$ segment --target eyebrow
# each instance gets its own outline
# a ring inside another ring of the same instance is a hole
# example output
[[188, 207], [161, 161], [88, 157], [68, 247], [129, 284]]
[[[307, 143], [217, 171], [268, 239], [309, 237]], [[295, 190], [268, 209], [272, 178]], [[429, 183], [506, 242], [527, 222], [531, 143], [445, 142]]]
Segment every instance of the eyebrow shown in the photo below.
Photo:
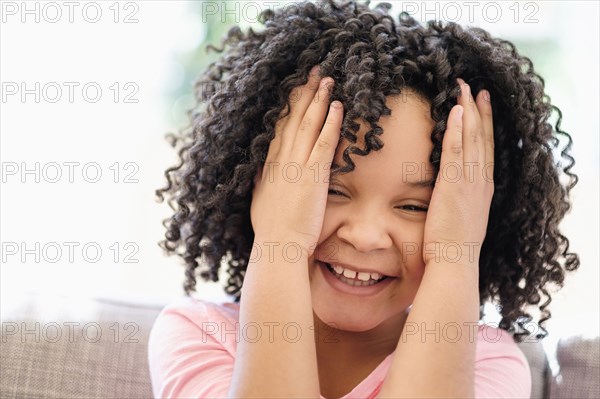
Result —
[[412, 188], [430, 188], [436, 180], [433, 178], [428, 180], [411, 181], [405, 182], [405, 184]]

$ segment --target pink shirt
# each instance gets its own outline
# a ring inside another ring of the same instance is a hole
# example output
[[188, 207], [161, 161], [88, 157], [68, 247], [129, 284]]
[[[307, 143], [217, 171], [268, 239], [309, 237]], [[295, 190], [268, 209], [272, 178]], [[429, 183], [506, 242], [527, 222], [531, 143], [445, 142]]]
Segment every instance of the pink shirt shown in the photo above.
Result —
[[[218, 304], [187, 297], [183, 297], [165, 307], [157, 317], [149, 337], [148, 356], [154, 396], [158, 398], [216, 398], [227, 397], [233, 371], [237, 342], [243, 338], [254, 339], [257, 330], [238, 328], [239, 304], [231, 303]], [[531, 376], [528, 362], [510, 334], [503, 330], [481, 325], [477, 333], [475, 375], [475, 398], [529, 398], [531, 394]], [[368, 376], [343, 398], [376, 398], [393, 358], [392, 352]], [[272, 331], [281, 333], [281, 329]]]

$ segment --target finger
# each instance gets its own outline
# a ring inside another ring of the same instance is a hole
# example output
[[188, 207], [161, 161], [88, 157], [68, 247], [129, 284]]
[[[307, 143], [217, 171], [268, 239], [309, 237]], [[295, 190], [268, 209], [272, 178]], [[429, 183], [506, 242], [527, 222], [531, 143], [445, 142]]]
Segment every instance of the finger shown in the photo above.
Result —
[[279, 153], [292, 151], [297, 131], [305, 114], [307, 109], [313, 100], [319, 86], [319, 79], [318, 66], [314, 66], [310, 73], [308, 82], [305, 85], [296, 87], [293, 89], [289, 99], [291, 108], [288, 116], [282, 121], [281, 128], [276, 132], [276, 136], [280, 136]]
[[309, 78], [306, 84], [301, 86], [295, 87], [290, 94], [289, 99], [291, 107], [288, 119], [291, 127], [295, 130], [302, 120], [306, 111], [314, 97], [319, 87], [320, 80], [321, 80], [319, 72], [320, 68], [316, 64], [309, 73]]
[[449, 181], [456, 181], [456, 177], [462, 175], [463, 171], [463, 158], [464, 154], [463, 141], [463, 132], [464, 108], [460, 105], [455, 105], [449, 113], [448, 121], [442, 144], [442, 151], [440, 163], [440, 170], [438, 178]]
[[481, 90], [477, 97], [476, 101], [480, 116], [481, 116], [484, 136], [484, 160], [487, 169], [487, 165], [494, 162], [494, 142], [493, 119], [493, 114], [491, 104], [490, 93], [486, 90]]
[[321, 80], [319, 90], [315, 95], [313, 100], [310, 104], [298, 129], [293, 145], [294, 152], [300, 156], [302, 161], [306, 161], [309, 156], [315, 142], [319, 136], [320, 132], [324, 125], [329, 105], [331, 91], [333, 83], [333, 78], [325, 78]]
[[284, 131], [290, 130], [295, 132], [299, 123], [298, 118], [296, 114], [301, 114], [299, 118], [301, 119], [305, 109], [307, 108], [314, 96], [309, 93], [311, 87], [318, 85], [319, 77], [319, 66], [315, 65], [309, 73], [309, 81], [304, 85], [293, 88], [288, 98], [290, 103], [290, 108], [289, 113], [287, 106], [282, 110], [275, 125], [275, 135], [270, 144], [265, 161], [273, 161], [278, 155], [284, 145], [291, 148], [293, 144], [295, 134], [291, 134], [283, 135]]
[[343, 118], [343, 106], [341, 102], [336, 100], [330, 104], [327, 118], [314, 145], [308, 161], [311, 166], [316, 163], [319, 170], [323, 170], [324, 165], [331, 164], [334, 157], [338, 142], [340, 137]]
[[477, 108], [471, 93], [470, 86], [461, 79], [459, 77], [457, 80], [460, 85], [460, 95], [458, 99], [458, 104], [464, 107], [463, 126], [463, 139], [464, 161], [465, 162], [473, 164], [478, 162], [480, 157], [480, 148], [483, 137], [480, 131], [481, 130]]

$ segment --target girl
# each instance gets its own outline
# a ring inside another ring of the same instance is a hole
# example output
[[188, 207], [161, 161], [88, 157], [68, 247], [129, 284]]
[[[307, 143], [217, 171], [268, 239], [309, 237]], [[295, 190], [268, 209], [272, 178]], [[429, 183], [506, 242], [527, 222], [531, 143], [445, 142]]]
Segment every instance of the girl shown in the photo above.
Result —
[[[386, 3], [373, 8], [354, 2], [322, 1], [262, 13], [265, 31], [243, 33], [235, 27], [225, 40], [226, 54], [210, 66], [197, 85], [198, 108], [193, 111], [191, 128], [177, 139], [181, 163], [167, 171], [168, 186], [157, 193], [168, 198], [176, 213], [166, 222], [165, 250], [180, 254], [186, 262], [185, 298], [165, 307], [156, 321], [149, 341], [149, 357], [154, 393], [157, 397], [399, 398], [407, 397], [530, 397], [530, 367], [516, 344], [530, 334], [531, 316], [524, 307], [538, 304], [543, 317], [533, 324], [545, 335], [542, 323], [550, 317], [548, 285], [562, 284], [566, 271], [576, 270], [580, 261], [557, 226], [570, 207], [569, 192], [578, 180], [571, 171], [570, 136], [560, 130], [561, 111], [549, 103], [542, 79], [534, 72], [530, 60], [519, 55], [511, 43], [493, 38], [481, 29], [431, 22], [425, 28], [403, 12], [395, 22]], [[227, 262], [226, 292], [234, 297], [234, 303], [217, 304], [190, 298], [198, 275], [205, 281], [222, 280], [221, 262]], [[498, 328], [481, 324], [481, 306], [488, 300], [496, 301], [502, 318]], [[569, 141], [560, 154], [569, 161], [563, 169], [553, 158], [552, 149], [558, 147], [560, 134]], [[547, 123], [554, 109], [560, 115], [555, 127]]]

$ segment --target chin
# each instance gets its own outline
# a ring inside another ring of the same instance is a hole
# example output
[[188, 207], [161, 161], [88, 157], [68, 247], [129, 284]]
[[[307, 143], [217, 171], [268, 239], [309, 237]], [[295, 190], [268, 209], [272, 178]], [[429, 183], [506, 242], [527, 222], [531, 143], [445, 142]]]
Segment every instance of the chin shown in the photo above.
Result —
[[[355, 308], [345, 310], [345, 307], [332, 304], [321, 306], [314, 304], [313, 307], [313, 311], [320, 320], [326, 324], [340, 330], [355, 332], [364, 332], [375, 328], [382, 323], [385, 319], [373, 314], [372, 310], [365, 309], [365, 312]], [[334, 339], [334, 334], [330, 336]]]

